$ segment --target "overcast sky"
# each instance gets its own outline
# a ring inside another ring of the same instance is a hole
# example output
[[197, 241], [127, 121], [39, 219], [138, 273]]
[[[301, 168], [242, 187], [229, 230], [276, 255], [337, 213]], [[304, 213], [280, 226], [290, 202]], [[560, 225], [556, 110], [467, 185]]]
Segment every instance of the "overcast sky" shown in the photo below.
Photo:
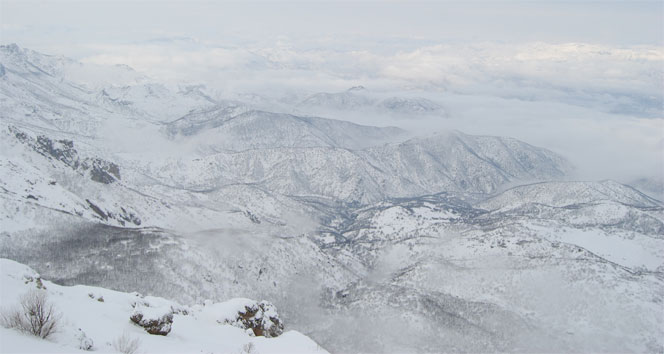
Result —
[[18, 41], [37, 49], [49, 48], [52, 53], [59, 48], [71, 55], [70, 47], [82, 47], [97, 43], [133, 43], [151, 39], [169, 37], [191, 37], [199, 40], [234, 43], [269, 40], [281, 35], [303, 39], [330, 36], [358, 36], [368, 38], [416, 38], [440, 42], [493, 41], [512, 42], [535, 41], [555, 42], [583, 42], [618, 45], [651, 44], [661, 45], [663, 40], [662, 18], [663, 6], [661, 1], [646, 2], [520, 1], [467, 1], [463, 2], [437, 1], [422, 2], [400, 1], [289, 2], [277, 1], [250, 2], [192, 1], [56, 1], [2, 0], [2, 42]]
[[160, 81], [171, 83], [204, 83], [225, 95], [257, 91], [265, 95], [308, 94], [319, 91], [338, 92], [359, 84], [375, 91], [425, 96], [443, 104], [450, 113], [447, 120], [400, 121], [380, 116], [331, 115], [335, 118], [379, 125], [392, 124], [425, 132], [441, 128], [456, 128], [470, 133], [508, 135], [555, 150], [585, 168], [582, 177], [627, 179], [640, 176], [664, 176], [664, 113], [664, 6], [662, 1], [645, 2], [515, 1], [416, 2], [406, 1], [327, 2], [115, 1], [0, 1], [1, 43], [11, 43], [50, 54], [57, 54], [96, 64], [126, 64]]

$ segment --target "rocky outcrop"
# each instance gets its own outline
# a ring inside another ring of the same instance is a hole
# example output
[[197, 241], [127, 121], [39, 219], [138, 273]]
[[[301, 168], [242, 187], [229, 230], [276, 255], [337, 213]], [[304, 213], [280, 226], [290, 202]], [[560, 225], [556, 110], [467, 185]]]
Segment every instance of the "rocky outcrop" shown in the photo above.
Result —
[[170, 333], [173, 320], [173, 311], [169, 308], [157, 308], [145, 307], [138, 305], [136, 305], [129, 319], [136, 324], [142, 327], [149, 333], [155, 335], [161, 335], [165, 336]]
[[100, 158], [92, 157], [81, 158], [74, 146], [74, 141], [65, 139], [55, 140], [41, 134], [35, 138], [11, 126], [10, 130], [19, 141], [27, 145], [42, 155], [59, 161], [72, 168], [89, 174], [91, 180], [100, 183], [109, 184], [121, 179], [119, 166], [112, 162]]
[[230, 324], [234, 326], [252, 331], [255, 336], [276, 337], [282, 334], [284, 329], [284, 326], [277, 313], [275, 306], [269, 302], [265, 301], [244, 306], [244, 309], [239, 311], [234, 319], [228, 319], [223, 322], [226, 324]]

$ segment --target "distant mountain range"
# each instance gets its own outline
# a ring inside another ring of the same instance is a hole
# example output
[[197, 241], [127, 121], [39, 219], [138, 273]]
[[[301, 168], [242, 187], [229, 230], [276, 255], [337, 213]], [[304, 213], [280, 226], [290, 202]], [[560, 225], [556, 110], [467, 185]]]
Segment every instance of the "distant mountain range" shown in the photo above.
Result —
[[448, 114], [444, 107], [440, 104], [425, 98], [416, 96], [392, 96], [384, 97], [361, 86], [357, 86], [343, 92], [331, 93], [322, 92], [313, 94], [307, 97], [303, 100], [295, 105], [296, 111], [301, 111], [321, 114], [326, 114], [352, 111], [357, 112], [368, 112], [400, 116], [406, 116], [416, 117], [422, 115], [427, 115], [438, 116], [445, 118]]

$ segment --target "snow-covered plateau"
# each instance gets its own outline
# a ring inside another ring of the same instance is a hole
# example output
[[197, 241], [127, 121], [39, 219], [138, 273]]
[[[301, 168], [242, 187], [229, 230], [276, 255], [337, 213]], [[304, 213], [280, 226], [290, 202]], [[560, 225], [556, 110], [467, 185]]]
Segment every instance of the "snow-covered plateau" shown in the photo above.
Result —
[[[269, 106], [219, 97], [202, 85], [169, 87], [123, 66], [93, 66], [11, 45], [0, 46], [0, 247], [3, 308], [15, 306], [29, 289], [45, 292], [63, 316], [61, 330], [45, 340], [0, 327], [2, 352], [71, 352], [79, 349], [81, 329], [97, 351], [117, 351], [112, 344], [122, 336], [140, 339], [140, 352], [335, 352], [664, 352], [664, 205], [634, 187], [609, 180], [574, 181], [574, 166], [557, 153], [509, 137], [477, 136], [451, 130], [419, 137], [399, 128], [367, 126], [313, 116], [317, 112], [369, 111], [383, 114], [446, 115], [444, 104], [413, 96], [377, 93], [356, 87], [341, 93], [315, 93], [271, 110]], [[135, 322], [149, 325], [151, 319], [163, 319], [152, 331], [171, 331], [165, 336], [149, 334]], [[237, 327], [247, 321], [268, 325], [252, 335]], [[267, 317], [233, 318], [240, 306]], [[277, 307], [280, 324], [264, 322]]]

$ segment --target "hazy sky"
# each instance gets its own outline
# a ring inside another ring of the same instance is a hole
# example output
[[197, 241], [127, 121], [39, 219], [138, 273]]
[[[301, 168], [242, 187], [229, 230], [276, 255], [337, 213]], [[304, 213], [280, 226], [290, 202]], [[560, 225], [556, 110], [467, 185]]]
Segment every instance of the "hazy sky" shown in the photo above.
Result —
[[663, 6], [661, 1], [648, 2], [518, 1], [467, 1], [463, 2], [441, 1], [418, 2], [404, 1], [340, 1], [334, 2], [310, 1], [304, 2], [262, 1], [227, 2], [217, 1], [56, 1], [2, 0], [2, 42], [18, 41], [27, 46], [38, 48], [60, 48], [71, 56], [70, 46], [79, 49], [97, 43], [132, 43], [163, 37], [191, 37], [199, 40], [235, 43], [246, 41], [271, 40], [279, 35], [303, 39], [330, 36], [358, 36], [366, 38], [415, 38], [437, 42], [493, 41], [511, 42], [536, 41], [555, 42], [584, 42], [619, 45], [650, 44], [662, 45], [664, 35], [662, 26]]
[[433, 1], [261, 2], [181, 1], [0, 1], [1, 43], [11, 43], [50, 54], [57, 54], [96, 64], [126, 64], [160, 81], [171, 83], [204, 83], [226, 96], [252, 91], [266, 95], [309, 94], [319, 91], [338, 92], [359, 84], [375, 91], [424, 96], [441, 103], [451, 113], [447, 120], [398, 121], [387, 117], [329, 113], [334, 118], [379, 125], [391, 124], [426, 132], [440, 128], [456, 128], [471, 133], [509, 135], [561, 152], [576, 163], [587, 167], [582, 177], [627, 179], [643, 175], [664, 175], [664, 113], [664, 2], [570, 1]]

